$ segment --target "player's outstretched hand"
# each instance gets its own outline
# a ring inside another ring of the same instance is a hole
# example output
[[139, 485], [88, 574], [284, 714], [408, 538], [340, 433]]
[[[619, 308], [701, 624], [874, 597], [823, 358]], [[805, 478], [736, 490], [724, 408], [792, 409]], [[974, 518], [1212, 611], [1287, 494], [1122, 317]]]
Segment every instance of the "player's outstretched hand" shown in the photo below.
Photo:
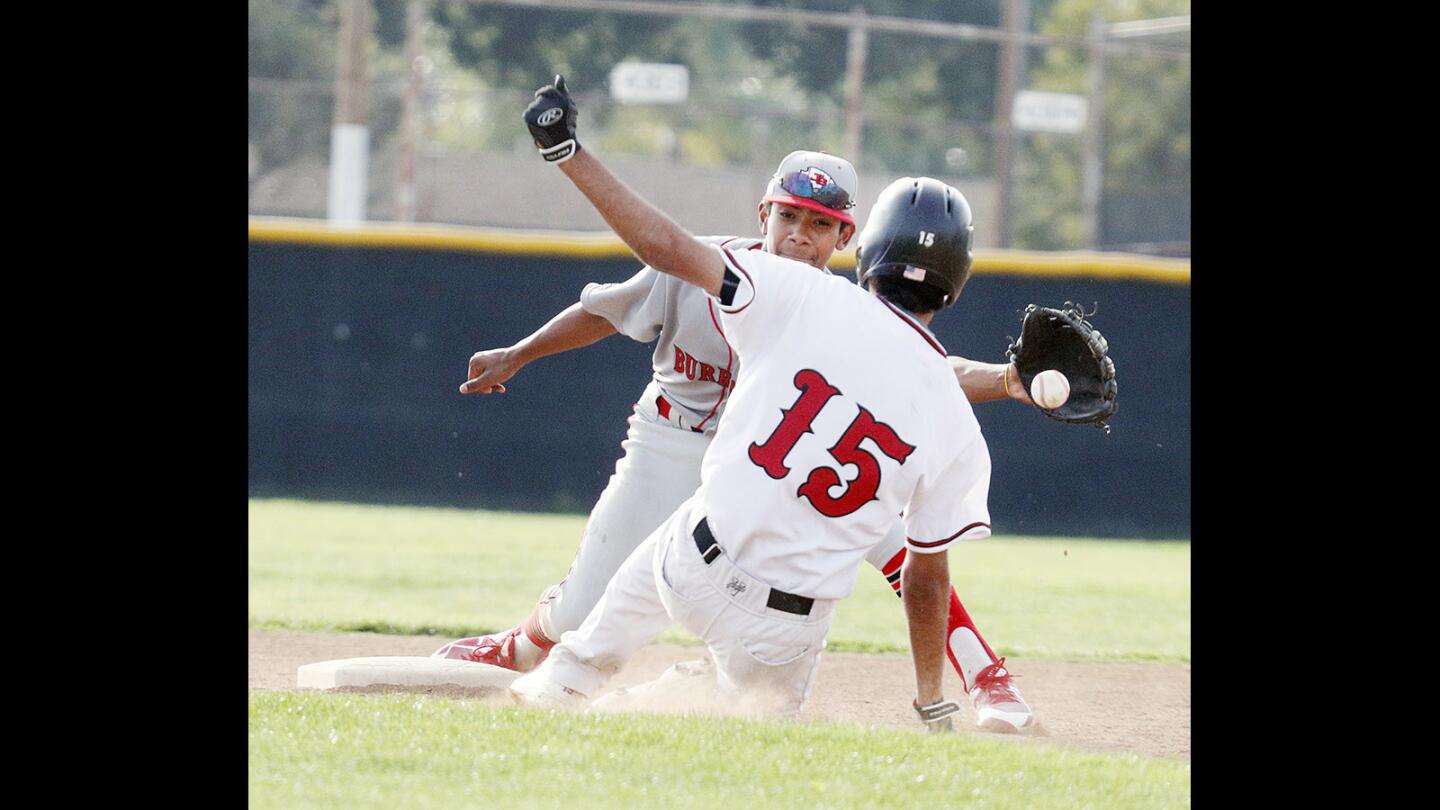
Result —
[[1026, 389], [1019, 371], [1012, 361], [1005, 370], [1003, 375], [1006, 387], [1006, 394], [1010, 398], [1029, 405], [1035, 404]]
[[524, 365], [515, 360], [508, 349], [493, 349], [476, 353], [469, 359], [468, 380], [459, 387], [460, 394], [478, 393], [485, 394], [506, 392], [505, 382], [512, 378]]
[[561, 163], [572, 157], [580, 148], [576, 135], [578, 109], [568, 92], [564, 77], [557, 73], [553, 83], [537, 90], [534, 99], [526, 109], [523, 118], [542, 157], [549, 162]]

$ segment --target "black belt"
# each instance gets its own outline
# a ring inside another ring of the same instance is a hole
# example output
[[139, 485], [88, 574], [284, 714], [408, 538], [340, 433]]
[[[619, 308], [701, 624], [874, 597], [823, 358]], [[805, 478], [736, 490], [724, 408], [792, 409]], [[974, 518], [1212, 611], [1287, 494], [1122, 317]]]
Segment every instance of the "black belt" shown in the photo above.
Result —
[[[809, 615], [814, 602], [813, 598], [791, 594], [771, 587], [766, 606], [777, 610], [803, 616]], [[693, 531], [693, 537], [704, 562], [709, 566], [722, 552], [708, 526], [707, 520], [702, 518]]]

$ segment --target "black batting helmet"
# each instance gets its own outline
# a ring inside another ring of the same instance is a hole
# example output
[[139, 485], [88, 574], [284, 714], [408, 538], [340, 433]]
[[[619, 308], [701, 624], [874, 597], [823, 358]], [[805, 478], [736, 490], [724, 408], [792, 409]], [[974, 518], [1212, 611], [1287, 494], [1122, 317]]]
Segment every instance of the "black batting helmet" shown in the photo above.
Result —
[[856, 266], [857, 281], [863, 288], [870, 277], [888, 275], [935, 286], [945, 294], [944, 305], [954, 304], [971, 273], [973, 233], [972, 215], [967, 199], [956, 189], [930, 177], [904, 177], [895, 181], [883, 190], [868, 215], [867, 223], [858, 239]]

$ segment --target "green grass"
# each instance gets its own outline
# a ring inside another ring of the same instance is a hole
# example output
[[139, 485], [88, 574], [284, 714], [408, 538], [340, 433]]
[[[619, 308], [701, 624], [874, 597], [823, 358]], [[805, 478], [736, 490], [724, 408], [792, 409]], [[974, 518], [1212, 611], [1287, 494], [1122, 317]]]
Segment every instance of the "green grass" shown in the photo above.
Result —
[[[249, 692], [249, 804], [256, 808], [485, 806], [577, 808], [722, 807], [1188, 807], [1191, 766], [1174, 760], [1096, 753], [974, 734], [932, 736], [908, 729], [640, 715], [600, 716], [532, 711], [414, 695], [305, 694]], [[250, 626], [459, 635], [505, 628], [526, 615], [540, 591], [567, 571], [584, 523], [583, 517], [252, 499], [249, 509]], [[1148, 543], [1066, 539], [995, 538], [954, 547], [950, 553], [952, 578], [989, 641], [1001, 654], [1030, 657], [1189, 662], [1189, 542]], [[831, 637], [833, 650], [906, 650], [903, 610], [882, 578], [865, 565], [853, 596], [841, 603]], [[692, 640], [674, 630], [662, 640]]]
[[421, 807], [592, 808], [791, 807], [1142, 808], [1189, 807], [1190, 764], [1121, 754], [1098, 754], [974, 735], [927, 735], [922, 732], [849, 726], [648, 715], [596, 715], [528, 710], [412, 695], [299, 694], [252, 691], [249, 696], [249, 806], [253, 808], [370, 808]]
[[[584, 526], [584, 517], [253, 499], [249, 505], [249, 611], [251, 627], [335, 630], [458, 636], [507, 628], [525, 617], [542, 590], [567, 572]], [[952, 580], [984, 636], [999, 654], [1017, 657], [1190, 663], [1190, 542], [1147, 542], [1062, 538], [996, 537], [954, 546], [949, 553]], [[831, 650], [893, 652], [909, 650], [902, 605], [876, 570], [863, 565], [853, 595], [839, 605], [830, 637]], [[661, 641], [694, 642], [694, 637], [677, 629], [662, 635]]]

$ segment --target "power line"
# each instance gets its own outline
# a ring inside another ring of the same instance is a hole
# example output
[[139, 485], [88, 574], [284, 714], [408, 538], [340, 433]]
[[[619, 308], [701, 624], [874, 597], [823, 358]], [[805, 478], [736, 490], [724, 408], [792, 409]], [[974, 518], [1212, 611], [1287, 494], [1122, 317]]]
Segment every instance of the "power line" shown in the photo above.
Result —
[[[959, 23], [885, 16], [870, 16], [862, 11], [846, 13], [691, 3], [665, 2], [654, 0], [468, 0], [471, 4], [558, 10], [579, 10], [626, 14], [699, 17], [747, 23], [769, 22], [809, 26], [903, 33], [951, 39], [996, 42], [1013, 41], [1023, 45], [1086, 48], [1093, 47], [1085, 38], [1037, 34], [1024, 31], [1008, 32], [1002, 29]], [[1138, 53], [1183, 60], [1190, 59], [1189, 49], [1137, 43], [1105, 41], [1098, 46], [1107, 53]], [[1182, 18], [1187, 31], [1189, 17], [1164, 19], [1177, 27]], [[1122, 37], [1149, 35], [1144, 33], [1122, 33]]]

